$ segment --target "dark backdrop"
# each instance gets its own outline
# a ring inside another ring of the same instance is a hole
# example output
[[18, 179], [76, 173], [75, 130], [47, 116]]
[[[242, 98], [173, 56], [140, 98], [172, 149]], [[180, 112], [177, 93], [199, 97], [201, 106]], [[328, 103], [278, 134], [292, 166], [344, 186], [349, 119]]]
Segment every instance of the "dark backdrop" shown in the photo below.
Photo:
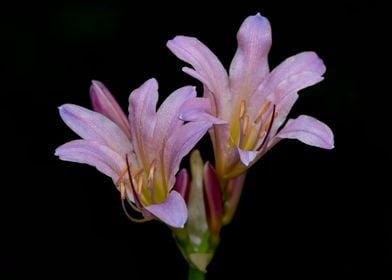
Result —
[[[232, 224], [223, 230], [221, 245], [209, 269], [209, 279], [221, 279], [239, 275], [245, 279], [301, 277], [316, 279], [335, 276], [354, 277], [366, 274], [373, 276], [390, 271], [391, 259], [392, 210], [384, 191], [388, 184], [379, 176], [387, 173], [387, 164], [379, 165], [378, 154], [383, 159], [391, 159], [384, 130], [389, 111], [382, 109], [387, 101], [386, 79], [381, 78], [385, 61], [383, 37], [391, 35], [381, 8], [375, 1], [338, 4], [333, 2], [259, 1], [213, 3], [192, 1], [175, 4], [170, 1], [127, 4], [117, 1], [59, 1], [55, 4], [16, 4], [2, 9], [1, 63], [3, 70], [1, 96], [3, 155], [1, 202], [0, 278], [16, 279], [20, 273], [56, 279], [61, 276], [94, 278], [107, 274], [106, 279], [185, 279], [186, 267], [166, 227], [156, 222], [139, 225], [127, 220], [121, 210], [119, 196], [110, 179], [90, 167], [60, 161], [53, 155], [55, 147], [76, 137], [58, 117], [57, 107], [65, 102], [90, 107], [88, 92], [91, 79], [102, 80], [126, 109], [129, 92], [151, 77], [157, 78], [160, 84], [160, 101], [174, 89], [187, 84], [200, 85], [180, 71], [182, 64], [165, 46], [167, 40], [179, 34], [196, 36], [210, 47], [228, 67], [236, 47], [235, 35], [244, 17], [258, 12], [269, 18], [274, 33], [270, 61], [272, 68], [287, 57], [304, 50], [315, 50], [325, 61], [327, 69], [324, 82], [303, 91], [290, 116], [309, 114], [329, 124], [335, 134], [335, 150], [326, 151], [304, 145], [295, 141], [282, 141], [251, 169], [239, 210]], [[204, 158], [211, 160], [211, 148], [207, 138], [200, 145]]]

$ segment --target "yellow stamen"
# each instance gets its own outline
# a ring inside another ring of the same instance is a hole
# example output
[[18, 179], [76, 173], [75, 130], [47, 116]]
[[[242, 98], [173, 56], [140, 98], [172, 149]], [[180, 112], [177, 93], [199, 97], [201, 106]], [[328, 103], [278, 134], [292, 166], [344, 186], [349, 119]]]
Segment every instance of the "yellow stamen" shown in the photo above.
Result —
[[270, 106], [271, 102], [269, 100], [268, 102], [264, 104], [264, 105], [260, 110], [257, 115], [254, 121], [255, 125], [256, 124], [262, 119], [262, 117], [266, 111], [267, 111]]
[[[120, 201], [122, 202], [122, 207], [124, 212], [128, 219], [129, 219], [134, 222], [138, 223], [142, 223], [148, 221], [148, 219], [144, 218], [136, 218], [131, 216], [128, 212], [125, 205], [125, 200]], [[140, 212], [140, 210], [136, 211], [139, 212]], [[132, 205], [132, 204], [133, 203], [129, 204]]]
[[242, 131], [243, 135], [246, 135], [248, 128], [249, 116], [247, 115], [245, 115], [243, 122]]
[[143, 170], [142, 168], [139, 168], [135, 173], [133, 176], [133, 177], [137, 177], [140, 176]]
[[245, 100], [242, 100], [240, 106], [240, 112], [239, 117], [242, 118], [244, 116], [245, 112], [245, 108], [246, 104]]
[[124, 183], [122, 181], [120, 184], [120, 195], [122, 200], [124, 200], [126, 198], [125, 187]]
[[[266, 122], [263, 125], [261, 131], [262, 132], [264, 131], [265, 132], [267, 131], [269, 127], [271, 122], [275, 119], [278, 114], [276, 111], [274, 115], [271, 115], [270, 119]], [[261, 136], [261, 133], [260, 134]]]
[[155, 161], [152, 162], [154, 163], [152, 163], [150, 168], [148, 177], [148, 181], [151, 182], [153, 178], [155, 170]]
[[118, 178], [116, 182], [116, 186], [119, 186], [124, 176], [127, 172], [128, 170], [127, 166], [122, 170], [121, 171]]
[[140, 196], [142, 189], [143, 182], [143, 178], [142, 176], [138, 176], [137, 179], [137, 192]]
[[[121, 170], [120, 174], [116, 182], [116, 186], [120, 186], [122, 180], [124, 176], [125, 174], [126, 176], [127, 170], [127, 165], [125, 168]], [[136, 172], [133, 176], [133, 177], [137, 177], [138, 176], [142, 173], [143, 169], [141, 168], [136, 171]]]
[[235, 144], [235, 142], [231, 134], [228, 142], [227, 145], [227, 151], [231, 149]]

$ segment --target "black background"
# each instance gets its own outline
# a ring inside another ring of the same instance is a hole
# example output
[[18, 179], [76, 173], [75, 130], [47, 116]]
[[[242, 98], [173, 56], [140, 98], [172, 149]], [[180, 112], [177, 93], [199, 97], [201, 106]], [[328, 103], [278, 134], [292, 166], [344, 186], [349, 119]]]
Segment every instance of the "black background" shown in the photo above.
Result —
[[[1, 101], [3, 153], [1, 201], [0, 279], [16, 279], [21, 273], [55, 279], [61, 276], [95, 278], [105, 274], [107, 279], [185, 279], [187, 268], [166, 227], [156, 222], [139, 225], [129, 222], [121, 211], [119, 195], [110, 180], [91, 167], [59, 161], [53, 154], [56, 147], [76, 137], [59, 118], [56, 107], [66, 102], [90, 107], [88, 91], [92, 78], [104, 82], [125, 109], [129, 92], [151, 77], [157, 78], [160, 85], [160, 101], [174, 89], [187, 84], [200, 85], [180, 71], [182, 64], [165, 46], [167, 40], [179, 34], [195, 36], [208, 45], [228, 68], [236, 47], [235, 33], [245, 17], [259, 12], [270, 20], [274, 34], [270, 62], [272, 68], [287, 57], [305, 50], [315, 50], [325, 61], [327, 69], [324, 82], [303, 91], [290, 116], [309, 114], [327, 123], [335, 133], [335, 150], [327, 151], [303, 145], [295, 141], [282, 141], [250, 170], [240, 207], [232, 224], [223, 230], [221, 244], [209, 269], [208, 280], [240, 276], [244, 279], [274, 279], [298, 276], [304, 278], [373, 276], [377, 278], [391, 272], [392, 210], [385, 192], [389, 184], [382, 179], [382, 175], [388, 175], [388, 164], [380, 164], [391, 158], [388, 146], [388, 110], [383, 109], [388, 99], [388, 79], [381, 76], [387, 66], [384, 39], [391, 35], [382, 8], [375, 0], [350, 3], [285, 1], [240, 1], [232, 4], [195, 1], [132, 4], [115, 1], [60, 1], [55, 4], [17, 3], [12, 7], [3, 7], [1, 19], [1, 63], [3, 69]], [[200, 145], [204, 158], [212, 160], [208, 137]]]

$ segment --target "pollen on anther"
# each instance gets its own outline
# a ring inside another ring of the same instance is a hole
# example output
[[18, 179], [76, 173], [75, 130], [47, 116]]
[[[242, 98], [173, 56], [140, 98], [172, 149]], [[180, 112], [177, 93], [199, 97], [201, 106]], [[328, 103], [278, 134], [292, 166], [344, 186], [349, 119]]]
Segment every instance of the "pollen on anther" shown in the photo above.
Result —
[[137, 179], [137, 194], [140, 195], [142, 190], [143, 181], [143, 177], [142, 176], [138, 176]]
[[121, 169], [121, 171], [116, 182], [117, 187], [118, 186], [120, 185], [123, 178], [126, 173], [127, 175], [128, 169], [127, 165], [122, 171]]
[[245, 108], [246, 104], [245, 100], [242, 100], [240, 104], [240, 112], [239, 117], [242, 118], [244, 116], [245, 112]]
[[254, 121], [255, 125], [256, 124], [262, 119], [262, 117], [268, 109], [270, 106], [271, 102], [269, 101], [264, 104], [264, 105], [259, 111]]
[[267, 130], [270, 125], [270, 121], [271, 123], [272, 119], [271, 117], [268, 121], [263, 124], [261, 131], [265, 131], [263, 132], [267, 131]]
[[120, 195], [122, 200], [124, 200], [126, 197], [125, 187], [124, 183], [121, 182], [120, 185]]
[[151, 165], [149, 172], [148, 179], [148, 181], [152, 181], [154, 175], [155, 169], [155, 160]]

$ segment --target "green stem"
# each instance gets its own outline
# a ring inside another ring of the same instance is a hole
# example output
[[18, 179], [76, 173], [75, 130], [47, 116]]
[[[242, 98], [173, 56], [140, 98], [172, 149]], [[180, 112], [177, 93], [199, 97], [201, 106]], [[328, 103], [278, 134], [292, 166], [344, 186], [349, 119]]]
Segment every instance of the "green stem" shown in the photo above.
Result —
[[189, 268], [188, 276], [188, 280], [204, 280], [205, 278], [205, 273], [204, 273], [197, 269], [191, 266]]

